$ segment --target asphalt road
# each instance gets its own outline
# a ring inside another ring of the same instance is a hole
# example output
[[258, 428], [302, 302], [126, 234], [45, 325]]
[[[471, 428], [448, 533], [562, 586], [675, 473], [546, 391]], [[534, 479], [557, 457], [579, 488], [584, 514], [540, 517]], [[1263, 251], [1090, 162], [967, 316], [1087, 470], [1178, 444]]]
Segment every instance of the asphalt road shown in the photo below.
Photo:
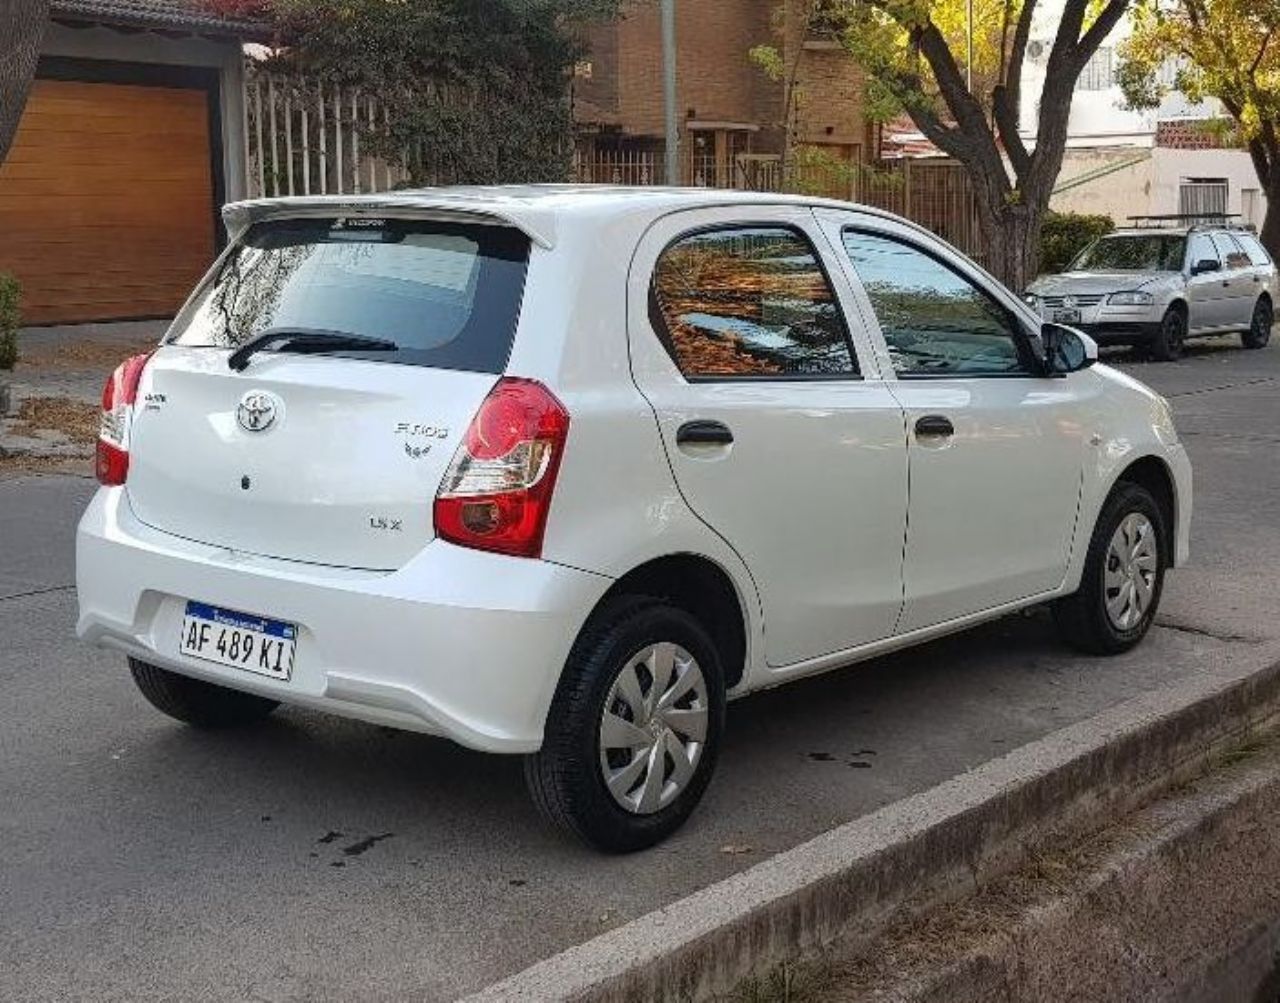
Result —
[[518, 761], [465, 752], [444, 742], [287, 709], [255, 731], [221, 735], [190, 732], [150, 709], [134, 691], [119, 657], [80, 646], [73, 638], [72, 533], [93, 484], [70, 477], [19, 477], [0, 485], [0, 999], [447, 999], [483, 985], [890, 801], [917, 791], [1122, 700], [1199, 671], [1255, 640], [1280, 635], [1280, 345], [1254, 353], [1225, 344], [1196, 350], [1179, 365], [1124, 365], [1172, 398], [1198, 477], [1193, 566], [1170, 577], [1159, 626], [1139, 650], [1116, 660], [1081, 659], [1061, 646], [1044, 614], [1016, 617], [912, 651], [735, 703], [720, 772], [699, 813], [683, 832], [660, 848], [624, 859], [596, 856], [543, 827], [525, 797]]

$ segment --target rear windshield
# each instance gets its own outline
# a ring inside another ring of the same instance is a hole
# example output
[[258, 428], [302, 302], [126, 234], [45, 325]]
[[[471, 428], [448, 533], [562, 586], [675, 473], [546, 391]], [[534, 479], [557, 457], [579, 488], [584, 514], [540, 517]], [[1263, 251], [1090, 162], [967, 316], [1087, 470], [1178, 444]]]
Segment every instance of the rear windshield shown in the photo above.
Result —
[[1070, 267], [1075, 271], [1177, 271], [1182, 269], [1185, 243], [1183, 235], [1116, 235], [1102, 238], [1084, 250]]
[[363, 336], [395, 341], [397, 352], [340, 351], [333, 355], [497, 374], [505, 368], [517, 322], [529, 251], [528, 238], [510, 227], [415, 220], [335, 217], [281, 220], [257, 223], [240, 239], [175, 322], [168, 341], [181, 345], [235, 348], [269, 329], [284, 328]]

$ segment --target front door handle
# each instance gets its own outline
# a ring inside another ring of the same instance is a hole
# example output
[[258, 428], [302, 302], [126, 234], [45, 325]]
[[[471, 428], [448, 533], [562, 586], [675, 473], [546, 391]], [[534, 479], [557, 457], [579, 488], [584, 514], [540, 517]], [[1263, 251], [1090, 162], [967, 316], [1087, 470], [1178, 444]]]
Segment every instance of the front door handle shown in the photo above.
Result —
[[676, 444], [731, 445], [735, 438], [729, 427], [721, 422], [712, 420], [695, 420], [687, 422], [680, 426], [676, 434]]
[[953, 435], [955, 430], [951, 421], [944, 416], [936, 415], [929, 415], [919, 418], [915, 424], [916, 437], [948, 437]]

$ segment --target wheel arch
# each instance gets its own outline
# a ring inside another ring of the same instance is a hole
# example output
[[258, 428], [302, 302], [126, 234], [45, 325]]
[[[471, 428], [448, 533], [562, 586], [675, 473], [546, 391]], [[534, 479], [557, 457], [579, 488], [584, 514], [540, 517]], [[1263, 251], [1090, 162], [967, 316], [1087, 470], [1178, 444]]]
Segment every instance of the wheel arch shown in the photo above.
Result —
[[594, 606], [584, 625], [585, 631], [607, 604], [624, 595], [642, 595], [665, 599], [695, 617], [711, 635], [722, 660], [727, 690], [732, 690], [747, 678], [749, 650], [749, 606], [736, 582], [723, 566], [710, 558], [690, 552], [680, 552], [650, 559], [628, 571], [616, 580]]
[[1115, 477], [1104, 498], [1104, 505], [1121, 483], [1133, 483], [1142, 486], [1153, 495], [1164, 517], [1164, 544], [1171, 563], [1176, 550], [1177, 524], [1179, 514], [1177, 486], [1173, 473], [1164, 459], [1154, 454], [1147, 454], [1128, 463]]

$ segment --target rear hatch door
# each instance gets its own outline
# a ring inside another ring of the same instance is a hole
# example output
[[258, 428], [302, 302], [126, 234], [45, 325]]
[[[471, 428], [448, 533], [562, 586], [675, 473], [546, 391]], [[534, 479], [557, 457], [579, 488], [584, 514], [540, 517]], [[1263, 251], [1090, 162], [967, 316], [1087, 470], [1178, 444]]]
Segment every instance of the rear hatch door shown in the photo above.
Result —
[[[432, 499], [470, 420], [505, 366], [516, 326], [528, 254], [528, 237], [506, 226], [365, 216], [271, 220], [250, 227], [198, 291], [145, 371], [135, 411], [126, 491], [137, 518], [159, 530], [234, 550], [343, 567], [394, 569], [404, 564], [432, 539]], [[286, 337], [251, 355], [240, 372], [228, 365], [234, 350], [276, 330], [379, 339], [379, 350], [337, 347], [303, 355]]]

